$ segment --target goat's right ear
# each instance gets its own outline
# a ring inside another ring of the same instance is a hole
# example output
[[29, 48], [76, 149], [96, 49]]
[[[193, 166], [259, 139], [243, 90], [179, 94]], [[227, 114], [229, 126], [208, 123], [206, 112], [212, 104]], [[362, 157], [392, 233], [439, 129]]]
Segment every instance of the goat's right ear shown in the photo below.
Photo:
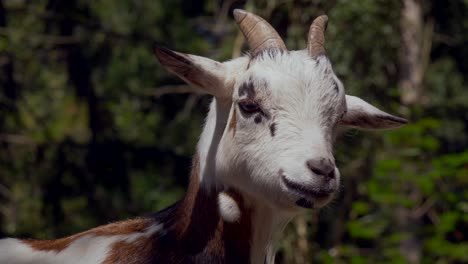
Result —
[[358, 97], [354, 96], [346, 95], [347, 111], [340, 122], [340, 125], [344, 127], [350, 127], [360, 129], [370, 130], [385, 129], [390, 129], [399, 127], [404, 125], [408, 123], [406, 119], [392, 115], [380, 110]]
[[154, 51], [156, 56], [162, 65], [169, 71], [175, 74], [188, 83], [198, 87], [210, 94], [220, 98], [230, 97], [231, 96], [225, 84], [226, 77], [226, 71], [225, 67], [222, 63], [206, 58], [198, 56], [176, 52], [161, 46], [155, 46]]

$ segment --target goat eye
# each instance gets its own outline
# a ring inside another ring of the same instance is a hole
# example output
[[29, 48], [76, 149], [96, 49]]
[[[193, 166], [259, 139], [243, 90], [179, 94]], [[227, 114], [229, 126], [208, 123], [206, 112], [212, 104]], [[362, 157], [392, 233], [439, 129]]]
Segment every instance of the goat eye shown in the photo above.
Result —
[[248, 100], [250, 101], [243, 101], [239, 102], [239, 106], [241, 109], [243, 111], [247, 113], [254, 113], [260, 111], [260, 107], [259, 106], [256, 102], [252, 101]]

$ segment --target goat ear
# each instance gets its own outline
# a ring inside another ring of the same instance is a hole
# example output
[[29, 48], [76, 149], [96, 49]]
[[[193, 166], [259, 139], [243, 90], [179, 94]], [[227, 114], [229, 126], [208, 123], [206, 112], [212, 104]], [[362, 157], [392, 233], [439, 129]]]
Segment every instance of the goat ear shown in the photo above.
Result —
[[230, 95], [225, 86], [225, 77], [226, 69], [222, 63], [203, 57], [173, 51], [164, 47], [159, 46], [155, 46], [154, 51], [156, 56], [162, 65], [169, 71], [175, 74], [188, 83], [197, 86], [209, 94], [222, 98]]
[[346, 95], [347, 111], [342, 119], [340, 125], [350, 127], [361, 129], [388, 129], [395, 128], [399, 127], [408, 123], [406, 119], [394, 116], [380, 110], [358, 97]]

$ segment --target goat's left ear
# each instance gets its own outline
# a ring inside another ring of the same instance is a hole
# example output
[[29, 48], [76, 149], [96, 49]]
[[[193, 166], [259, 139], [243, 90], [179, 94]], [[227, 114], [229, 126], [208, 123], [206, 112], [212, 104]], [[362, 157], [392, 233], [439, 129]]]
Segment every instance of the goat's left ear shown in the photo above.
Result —
[[162, 65], [169, 71], [175, 74], [188, 83], [198, 87], [205, 91], [207, 93], [220, 98], [230, 97], [229, 91], [225, 88], [226, 72], [225, 66], [221, 63], [204, 57], [176, 52], [161, 46], [155, 46], [154, 51], [156, 56]]
[[394, 116], [380, 110], [358, 97], [346, 95], [347, 111], [340, 123], [340, 125], [350, 127], [361, 129], [388, 129], [395, 128], [399, 127], [408, 123], [406, 119]]

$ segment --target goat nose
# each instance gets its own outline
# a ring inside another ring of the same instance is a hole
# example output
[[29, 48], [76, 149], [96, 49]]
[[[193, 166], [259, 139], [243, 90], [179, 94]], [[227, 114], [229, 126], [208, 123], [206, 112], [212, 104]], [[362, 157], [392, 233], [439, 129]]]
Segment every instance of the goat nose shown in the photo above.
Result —
[[331, 179], [335, 177], [335, 166], [333, 162], [331, 160], [323, 158], [320, 158], [316, 159], [311, 159], [306, 162], [307, 167], [315, 174], [319, 176], [323, 176], [329, 179]]

